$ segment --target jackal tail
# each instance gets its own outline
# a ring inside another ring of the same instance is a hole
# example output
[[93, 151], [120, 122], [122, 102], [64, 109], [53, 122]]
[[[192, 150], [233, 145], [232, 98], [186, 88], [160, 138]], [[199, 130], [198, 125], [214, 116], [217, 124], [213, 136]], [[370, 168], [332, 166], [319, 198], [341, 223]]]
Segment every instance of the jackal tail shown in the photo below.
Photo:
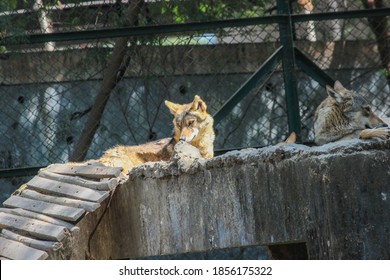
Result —
[[296, 142], [296, 133], [294, 132], [292, 132], [287, 138], [286, 140], [277, 144], [278, 145], [293, 144]]

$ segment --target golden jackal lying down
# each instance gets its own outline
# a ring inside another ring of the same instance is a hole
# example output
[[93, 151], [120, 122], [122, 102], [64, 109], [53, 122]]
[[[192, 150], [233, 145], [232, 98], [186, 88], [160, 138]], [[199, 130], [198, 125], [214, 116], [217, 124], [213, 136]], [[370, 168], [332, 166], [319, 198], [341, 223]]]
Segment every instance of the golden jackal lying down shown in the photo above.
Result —
[[171, 158], [173, 151], [174, 145], [181, 140], [189, 143], [197, 148], [203, 158], [213, 158], [213, 152], [215, 135], [213, 128], [213, 117], [206, 112], [207, 107], [205, 102], [198, 96], [196, 95], [193, 101], [188, 104], [175, 104], [168, 101], [164, 102], [174, 117], [173, 122], [174, 128], [173, 137], [159, 140], [136, 146], [117, 146], [106, 151], [102, 157], [96, 161], [105, 165], [115, 167], [123, 167], [122, 173], [127, 174], [129, 170], [135, 166], [148, 162], [167, 161]]
[[330, 142], [347, 139], [358, 138], [366, 139], [378, 137], [384, 139], [390, 137], [390, 131], [387, 124], [376, 115], [374, 114], [364, 98], [358, 94], [345, 89], [339, 81], [335, 81], [334, 88], [327, 86], [328, 97], [320, 104], [316, 111], [314, 123], [315, 141], [316, 145], [322, 145]]

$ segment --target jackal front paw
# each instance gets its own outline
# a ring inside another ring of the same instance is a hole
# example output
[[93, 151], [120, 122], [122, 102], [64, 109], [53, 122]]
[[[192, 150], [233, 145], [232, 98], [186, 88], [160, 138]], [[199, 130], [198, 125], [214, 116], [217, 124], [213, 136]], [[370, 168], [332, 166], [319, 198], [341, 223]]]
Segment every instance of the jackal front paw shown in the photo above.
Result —
[[359, 135], [360, 140], [361, 139], [365, 139], [376, 138], [385, 139], [390, 138], [390, 128], [388, 127], [380, 127], [382, 128], [366, 129], [361, 131]]
[[380, 128], [376, 128], [375, 131], [375, 136], [380, 138], [383, 139], [389, 139], [390, 137], [390, 127], [382, 127]]

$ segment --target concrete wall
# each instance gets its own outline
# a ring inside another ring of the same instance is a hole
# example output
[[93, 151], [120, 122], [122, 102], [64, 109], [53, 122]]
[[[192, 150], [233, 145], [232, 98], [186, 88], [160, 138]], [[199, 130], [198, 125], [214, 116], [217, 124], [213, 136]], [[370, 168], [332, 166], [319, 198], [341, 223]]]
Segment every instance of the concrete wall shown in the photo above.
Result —
[[266, 148], [237, 151], [205, 161], [195, 160], [187, 172], [182, 172], [183, 164], [178, 160], [168, 163], [147, 164], [134, 169], [131, 173], [131, 178], [116, 190], [108, 208], [86, 217], [79, 224], [82, 234], [73, 239], [73, 249], [68, 258], [85, 258], [85, 252], [89, 250], [89, 257], [100, 259], [139, 257], [202, 251], [243, 246], [294, 243], [305, 243], [309, 259], [390, 259], [390, 253], [390, 183], [390, 141], [368, 141], [352, 140], [312, 148], [301, 145], [274, 146]]
[[[179, 103], [189, 102], [196, 93], [206, 100], [210, 113], [215, 113], [223, 104], [270, 55], [278, 46], [278, 42], [258, 44], [238, 44], [209, 46], [141, 47], [132, 56], [132, 62], [123, 80], [117, 86], [110, 98], [99, 129], [89, 150], [88, 158], [97, 158], [108, 148], [118, 144], [132, 145], [169, 136], [172, 131], [170, 114], [162, 103], [166, 98]], [[0, 140], [0, 169], [34, 166], [67, 161], [82, 130], [90, 107], [100, 87], [103, 70], [109, 56], [109, 49], [95, 49], [73, 50], [58, 52], [16, 53], [0, 60], [0, 104], [4, 105], [0, 113], [0, 133], [4, 136]], [[281, 72], [277, 70], [236, 106], [229, 116], [217, 126], [216, 149], [222, 149], [275, 144], [287, 134], [287, 122], [284, 89]], [[318, 63], [323, 70], [339, 69], [333, 76], [344, 81], [357, 80], [355, 88], [369, 88], [373, 94], [366, 94], [370, 101], [374, 99], [374, 107], [379, 107], [379, 115], [389, 114], [389, 91], [385, 77], [377, 72], [366, 74], [367, 70], [380, 65], [375, 45], [356, 41], [336, 44], [332, 58], [322, 56], [323, 52], [329, 51], [329, 46], [322, 42], [297, 42], [298, 46]], [[304, 140], [312, 140], [312, 116], [316, 107], [326, 95], [325, 91], [303, 73], [298, 71], [298, 81]], [[364, 73], [364, 78], [355, 79]]]
[[[170, 46], [160, 47], [142, 46], [132, 55], [132, 63], [125, 76], [112, 93], [99, 128], [88, 153], [88, 158], [98, 158], [107, 149], [118, 144], [131, 145], [170, 136], [172, 129], [170, 114], [162, 103], [165, 98], [180, 103], [189, 102], [196, 93], [206, 100], [210, 112], [215, 113], [222, 105], [268, 57], [278, 46], [278, 42], [271, 43], [194, 46]], [[92, 104], [99, 89], [103, 71], [109, 56], [110, 48], [83, 49], [49, 52], [14, 53], [0, 56], [0, 102], [3, 106], [0, 111], [0, 170], [45, 165], [52, 163], [66, 162], [82, 130], [88, 115], [86, 111]], [[226, 149], [275, 144], [288, 135], [283, 79], [280, 71], [276, 71], [263, 85], [264, 80], [217, 126], [216, 149]], [[367, 72], [380, 64], [376, 46], [372, 43], [353, 41], [331, 43], [319, 42], [298, 42], [297, 46], [312, 58], [324, 70], [332, 71], [331, 75], [343, 81], [354, 81], [350, 88], [361, 89], [369, 101], [373, 103], [375, 112], [382, 116], [390, 114], [389, 89], [385, 76], [377, 71]], [[313, 118], [315, 108], [326, 95], [325, 90], [303, 73], [298, 71], [298, 84], [302, 121], [303, 139], [308, 142], [313, 139]], [[0, 179], [2, 189], [0, 200], [7, 198], [25, 179]], [[324, 54], [333, 53], [333, 59]]]

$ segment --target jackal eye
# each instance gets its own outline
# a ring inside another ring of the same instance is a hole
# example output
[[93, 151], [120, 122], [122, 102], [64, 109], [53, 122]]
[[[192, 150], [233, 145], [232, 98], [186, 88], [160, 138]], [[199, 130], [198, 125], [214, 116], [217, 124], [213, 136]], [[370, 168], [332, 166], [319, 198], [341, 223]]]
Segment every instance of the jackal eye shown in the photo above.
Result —
[[370, 106], [366, 105], [364, 106], [362, 106], [363, 111], [363, 115], [368, 116], [370, 115], [371, 111], [371, 110]]
[[187, 123], [187, 125], [191, 127], [192, 125], [193, 127], [194, 121], [195, 120], [189, 120]]
[[371, 112], [371, 110], [370, 106], [366, 105], [362, 107], [364, 108], [363, 109], [368, 112]]

